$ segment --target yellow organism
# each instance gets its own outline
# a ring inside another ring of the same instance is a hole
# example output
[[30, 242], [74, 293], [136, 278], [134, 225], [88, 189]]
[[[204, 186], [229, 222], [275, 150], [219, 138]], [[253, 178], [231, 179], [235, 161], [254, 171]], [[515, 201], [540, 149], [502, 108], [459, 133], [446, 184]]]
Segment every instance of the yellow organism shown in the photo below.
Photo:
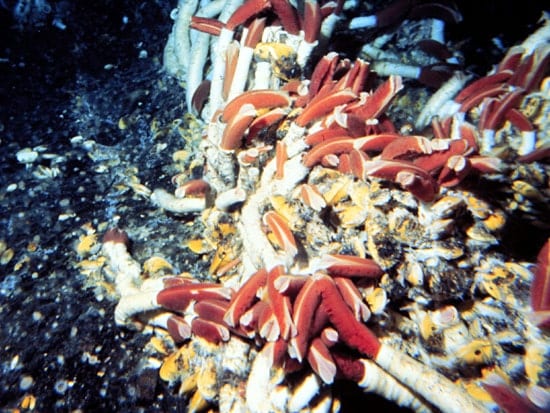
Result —
[[285, 81], [292, 79], [300, 78], [300, 67], [296, 61], [296, 53], [292, 47], [283, 43], [275, 42], [259, 42], [254, 50], [254, 55], [257, 61], [267, 61], [271, 63], [273, 72], [275, 76]]

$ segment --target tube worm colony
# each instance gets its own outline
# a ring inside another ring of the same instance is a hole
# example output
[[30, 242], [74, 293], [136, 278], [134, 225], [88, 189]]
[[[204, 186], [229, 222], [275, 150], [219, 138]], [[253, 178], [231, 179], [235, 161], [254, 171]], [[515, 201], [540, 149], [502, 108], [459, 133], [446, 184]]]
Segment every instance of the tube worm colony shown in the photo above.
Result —
[[[362, 48], [373, 60], [349, 60], [332, 51], [319, 58], [336, 24], [343, 21], [343, 2], [304, 1], [298, 8], [284, 0], [215, 1], [203, 4], [181, 0], [174, 15], [175, 23], [164, 53], [166, 70], [186, 82], [186, 100], [204, 136], [194, 162], [205, 165], [201, 180], [184, 173], [174, 177], [175, 191], [153, 190], [150, 200], [165, 210], [200, 217], [205, 232], [188, 243], [192, 250], [211, 259], [210, 272], [199, 279], [173, 274], [167, 262], [155, 277], [129, 255], [125, 233], [115, 228], [104, 235], [102, 251], [120, 298], [114, 317], [121, 326], [138, 322], [154, 326], [158, 335], [166, 330], [177, 346], [159, 370], [162, 378], [181, 383], [180, 392], [189, 395], [190, 410], [211, 406], [223, 411], [337, 411], [341, 404], [330, 386], [336, 380], [350, 380], [363, 389], [417, 411], [474, 412], [521, 406], [537, 411], [550, 406], [549, 350], [547, 333], [550, 286], [548, 244], [542, 249], [536, 266], [510, 260], [499, 247], [499, 236], [515, 210], [541, 231], [548, 231], [549, 82], [546, 76], [550, 52], [550, 24], [546, 18], [538, 31], [510, 51], [491, 73], [474, 80], [460, 71], [445, 45], [443, 25], [460, 19], [459, 13], [444, 3], [397, 1], [375, 14], [351, 19], [350, 28], [382, 28], [420, 19], [430, 35], [418, 47], [437, 55], [440, 63], [416, 67], [392, 61], [393, 55], [384, 49], [384, 34]], [[419, 112], [414, 128], [398, 130], [387, 109], [406, 91], [408, 77], [439, 89]]]

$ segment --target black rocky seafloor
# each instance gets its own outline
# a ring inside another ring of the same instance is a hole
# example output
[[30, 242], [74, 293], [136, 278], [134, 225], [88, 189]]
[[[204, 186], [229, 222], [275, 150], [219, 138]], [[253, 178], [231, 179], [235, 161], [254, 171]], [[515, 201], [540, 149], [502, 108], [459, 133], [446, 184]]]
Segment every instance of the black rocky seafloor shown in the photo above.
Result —
[[[76, 245], [85, 228], [103, 228], [112, 224], [127, 229], [134, 244], [133, 252], [138, 260], [160, 253], [177, 266], [186, 261], [186, 248], [177, 240], [186, 239], [192, 217], [180, 218], [162, 213], [144, 197], [122, 185], [135, 175], [147, 188], [169, 187], [172, 171], [169, 166], [173, 152], [186, 146], [173, 120], [184, 117], [183, 89], [176, 80], [168, 78], [162, 71], [162, 51], [173, 21], [168, 17], [177, 1], [49, 1], [50, 10], [15, 20], [12, 13], [16, 0], [0, 0], [0, 241], [6, 242], [0, 257], [0, 410], [9, 412], [29, 406], [40, 412], [91, 411], [136, 412], [186, 412], [185, 400], [158, 378], [157, 370], [146, 367], [148, 336], [115, 326], [112, 312], [116, 302], [107, 295], [101, 297], [79, 269]], [[502, 50], [492, 48], [491, 37], [499, 37], [506, 47], [524, 38], [533, 28], [542, 8], [538, 2], [510, 2], [486, 1], [477, 12], [471, 5], [464, 9], [466, 24], [453, 29], [454, 39], [462, 39], [463, 50], [473, 69], [483, 73], [502, 56]], [[36, 160], [26, 163], [16, 155], [26, 148], [36, 153]], [[347, 389], [342, 389], [346, 411], [359, 411], [347, 399]], [[483, 19], [476, 13], [484, 13], [486, 26], [478, 24]]]
[[[79, 260], [74, 246], [82, 232], [79, 227], [90, 222], [93, 227], [104, 221], [138, 229], [131, 235], [142, 239], [155, 234], [149, 245], [144, 242], [136, 243], [142, 248], [154, 248], [178, 232], [177, 226], [165, 221], [147, 201], [130, 191], [121, 193], [114, 189], [115, 183], [124, 181], [128, 168], [138, 168], [137, 174], [144, 184], [161, 183], [169, 178], [162, 169], [174, 148], [182, 146], [181, 138], [167, 134], [160, 141], [152, 138], [151, 125], [155, 117], [160, 124], [170, 122], [184, 114], [181, 86], [162, 73], [162, 50], [172, 23], [169, 14], [172, 7], [169, 1], [147, 2], [51, 2], [62, 9], [61, 19], [64, 29], [53, 26], [51, 15], [31, 22], [15, 22], [7, 10], [1, 10], [0, 60], [0, 237], [14, 253], [12, 259], [0, 265], [0, 408], [10, 411], [21, 406], [26, 396], [35, 397], [35, 411], [185, 411], [185, 404], [158, 379], [158, 371], [144, 368], [145, 345], [149, 337], [116, 327], [113, 317], [114, 301], [106, 298], [100, 302], [76, 266]], [[16, 153], [24, 148], [39, 149], [39, 158], [27, 166], [17, 161]], [[73, 137], [96, 141], [92, 151]], [[41, 170], [58, 176], [35, 176]], [[100, 166], [106, 163], [113, 165], [108, 170]], [[125, 123], [124, 129], [118, 124], [121, 117]]]

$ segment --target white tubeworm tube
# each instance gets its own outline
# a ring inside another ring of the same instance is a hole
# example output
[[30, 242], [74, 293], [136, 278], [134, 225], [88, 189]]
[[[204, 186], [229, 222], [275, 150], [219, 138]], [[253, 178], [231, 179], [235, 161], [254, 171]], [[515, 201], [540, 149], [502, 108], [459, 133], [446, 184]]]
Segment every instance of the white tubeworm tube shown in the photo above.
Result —
[[187, 109], [190, 113], [192, 109], [192, 100], [195, 92], [203, 80], [204, 68], [208, 58], [210, 34], [200, 32], [196, 36], [193, 44], [192, 49], [187, 77], [186, 92], [186, 99]]
[[331, 13], [322, 21], [320, 31], [320, 37], [324, 40], [326, 40], [330, 38], [335, 28], [337, 23], [341, 20], [340, 16], [337, 15], [333, 13]]
[[535, 150], [536, 146], [536, 133], [535, 129], [530, 131], [525, 131], [521, 132], [522, 141], [520, 146], [518, 149], [518, 155], [525, 155]]
[[163, 189], [155, 189], [150, 197], [153, 204], [163, 209], [176, 214], [182, 214], [203, 211], [206, 207], [206, 202], [205, 198], [177, 198], [172, 194]]
[[318, 394], [322, 386], [322, 382], [316, 374], [311, 373], [302, 380], [296, 387], [288, 403], [288, 410], [291, 412], [298, 412], [307, 407], [310, 402], [314, 396]]
[[542, 26], [523, 41], [521, 45], [525, 50], [524, 56], [526, 56], [534, 52], [535, 49], [546, 43], [550, 43], [550, 15], [548, 12], [544, 12], [541, 20], [545, 21], [543, 26]]
[[424, 106], [415, 123], [415, 127], [417, 130], [421, 130], [429, 124], [434, 116], [438, 116], [442, 118], [454, 115], [459, 108], [459, 105], [452, 100], [457, 93], [461, 90], [470, 78], [461, 72], [455, 72], [455, 74], [446, 82], [432, 96]]
[[376, 72], [378, 75], [383, 76], [397, 75], [408, 78], [419, 79], [422, 69], [421, 67], [417, 66], [408, 65], [397, 62], [383, 61], [379, 61], [372, 64], [372, 70]]
[[360, 359], [365, 369], [363, 379], [357, 384], [367, 392], [372, 392], [394, 402], [401, 407], [406, 407], [418, 412], [423, 412], [430, 413], [432, 410], [424, 401], [420, 399], [409, 389], [369, 359]]
[[244, 90], [246, 83], [248, 79], [249, 71], [254, 51], [251, 47], [241, 46], [239, 50], [239, 54], [229, 93], [227, 100], [228, 101], [241, 94]]
[[365, 54], [369, 57], [374, 60], [395, 61], [399, 61], [399, 57], [395, 54], [381, 49], [369, 43], [367, 43], [362, 47], [361, 52]]
[[483, 153], [491, 153], [492, 150], [495, 144], [495, 131], [491, 129], [484, 129], [482, 132], [482, 138], [480, 152]]
[[125, 243], [121, 242], [107, 241], [102, 245], [102, 254], [107, 260], [108, 264], [114, 275], [114, 282], [116, 290], [119, 294], [124, 295], [135, 293], [139, 291], [138, 287], [141, 277], [141, 265], [132, 258]]
[[251, 367], [246, 386], [245, 392], [246, 404], [248, 411], [255, 412], [266, 412], [274, 411], [273, 407], [270, 402], [270, 399], [277, 383], [273, 381], [272, 373], [273, 347], [273, 343], [267, 343], [255, 357]]
[[370, 15], [366, 16], [361, 16], [351, 19], [349, 26], [350, 29], [357, 29], [372, 28], [377, 26], [378, 22], [376, 15]]
[[374, 361], [381, 367], [396, 378], [402, 383], [423, 397], [429, 402], [445, 413], [462, 413], [466, 412], [473, 413], [485, 413], [489, 411], [482, 405], [470, 397], [465, 390], [431, 368], [398, 351], [387, 345], [382, 344], [378, 353]]
[[305, 41], [301, 41], [299, 44], [297, 52], [297, 56], [296, 60], [298, 64], [301, 68], [304, 68], [312, 52], [318, 44], [318, 41], [312, 42], [310, 43]]
[[268, 89], [270, 85], [271, 75], [272, 74], [271, 63], [266, 61], [261, 61], [256, 63], [256, 67], [254, 75], [254, 80], [252, 89], [257, 90]]
[[176, 21], [175, 21], [173, 30], [174, 34], [174, 49], [179, 70], [176, 71], [186, 74], [190, 58], [191, 48], [189, 34], [189, 28], [192, 16], [195, 12], [198, 5], [198, 0], [179, 0], [178, 5], [178, 12]]
[[245, 201], [247, 196], [246, 192], [241, 188], [235, 187], [219, 194], [215, 201], [215, 207], [223, 211], [230, 209], [234, 205], [241, 203]]
[[431, 29], [431, 33], [430, 35], [431, 39], [436, 41], [442, 44], [445, 44], [445, 32], [444, 34], [445, 27], [445, 23], [443, 20], [434, 18], [430, 20], [432, 20]]
[[126, 325], [130, 319], [137, 314], [162, 308], [156, 301], [158, 291], [148, 291], [130, 295], [122, 296], [115, 309], [115, 321], [117, 325]]

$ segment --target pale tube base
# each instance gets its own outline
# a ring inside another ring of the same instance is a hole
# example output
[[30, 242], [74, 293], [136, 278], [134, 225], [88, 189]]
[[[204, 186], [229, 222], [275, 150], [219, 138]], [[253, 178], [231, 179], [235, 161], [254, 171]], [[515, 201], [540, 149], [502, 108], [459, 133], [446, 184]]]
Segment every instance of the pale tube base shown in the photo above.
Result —
[[177, 214], [183, 214], [203, 211], [206, 206], [205, 198], [178, 198], [163, 189], [155, 189], [150, 197], [153, 204], [167, 211]]
[[431, 368], [420, 363], [407, 355], [396, 350], [387, 345], [382, 344], [375, 361], [381, 367], [402, 383], [423, 397], [430, 403], [445, 413], [488, 413], [488, 410], [469, 396], [465, 390]]
[[372, 392], [394, 402], [401, 407], [406, 407], [418, 412], [430, 413], [432, 410], [424, 401], [420, 399], [407, 387], [402, 384], [372, 361], [367, 359], [360, 360], [365, 368], [365, 373], [363, 379], [357, 384], [367, 392]]

